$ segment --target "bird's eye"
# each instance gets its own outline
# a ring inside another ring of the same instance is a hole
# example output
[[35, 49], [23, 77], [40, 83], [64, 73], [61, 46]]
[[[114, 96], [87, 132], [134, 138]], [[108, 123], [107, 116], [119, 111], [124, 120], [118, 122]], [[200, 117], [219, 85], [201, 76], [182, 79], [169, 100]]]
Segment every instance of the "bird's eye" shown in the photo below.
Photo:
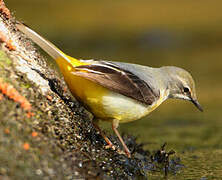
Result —
[[184, 87], [183, 91], [186, 93], [188, 93], [190, 91], [189, 88], [185, 87]]

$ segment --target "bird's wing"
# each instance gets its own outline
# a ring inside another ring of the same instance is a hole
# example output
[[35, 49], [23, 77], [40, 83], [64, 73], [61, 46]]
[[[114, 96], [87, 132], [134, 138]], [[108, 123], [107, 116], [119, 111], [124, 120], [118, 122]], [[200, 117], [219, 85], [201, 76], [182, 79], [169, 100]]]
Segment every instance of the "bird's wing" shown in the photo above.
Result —
[[140, 102], [145, 104], [150, 105], [160, 96], [159, 91], [158, 92], [154, 91], [150, 85], [140, 78], [133, 73], [125, 69], [121, 68], [116, 65], [111, 63], [112, 62], [99, 61], [99, 62], [88, 65], [84, 65], [75, 67], [75, 71], [71, 73], [78, 76], [84, 77], [99, 84], [104, 87], [121, 94], [134, 99]]

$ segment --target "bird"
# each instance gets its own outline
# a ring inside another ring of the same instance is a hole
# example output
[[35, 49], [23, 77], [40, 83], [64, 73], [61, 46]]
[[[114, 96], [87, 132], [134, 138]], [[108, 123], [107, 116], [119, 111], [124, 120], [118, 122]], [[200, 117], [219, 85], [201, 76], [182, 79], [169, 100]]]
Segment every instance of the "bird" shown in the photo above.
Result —
[[197, 99], [195, 84], [194, 80], [189, 72], [181, 68], [173, 66], [164, 66], [156, 68], [142, 65], [121, 62], [100, 60], [83, 60], [74, 58], [65, 54], [53, 44], [44, 38], [26, 25], [21, 23], [17, 23], [16, 27], [35, 43], [51, 56], [56, 62], [72, 95], [84, 105], [94, 116], [93, 124], [94, 126], [104, 138], [107, 144], [106, 148], [117, 149], [97, 125], [99, 120], [111, 122], [113, 131], [117, 136], [123, 147], [124, 151], [121, 151], [129, 158], [131, 157], [131, 153], [117, 129], [120, 123], [125, 123], [137, 120], [147, 115], [158, 107], [161, 103], [170, 98], [181, 99], [191, 101], [200, 111], [204, 111]]

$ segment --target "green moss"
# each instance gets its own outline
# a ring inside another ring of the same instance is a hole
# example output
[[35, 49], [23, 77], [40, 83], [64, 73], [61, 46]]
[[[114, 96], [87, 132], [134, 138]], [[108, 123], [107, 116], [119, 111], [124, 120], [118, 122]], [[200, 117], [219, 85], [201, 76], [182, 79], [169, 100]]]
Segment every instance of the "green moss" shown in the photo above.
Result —
[[31, 85], [30, 84], [26, 84], [22, 83], [21, 86], [21, 87], [26, 89], [31, 87]]
[[12, 62], [8, 57], [4, 51], [0, 50], [0, 67], [4, 68], [6, 64], [8, 66], [12, 64]]

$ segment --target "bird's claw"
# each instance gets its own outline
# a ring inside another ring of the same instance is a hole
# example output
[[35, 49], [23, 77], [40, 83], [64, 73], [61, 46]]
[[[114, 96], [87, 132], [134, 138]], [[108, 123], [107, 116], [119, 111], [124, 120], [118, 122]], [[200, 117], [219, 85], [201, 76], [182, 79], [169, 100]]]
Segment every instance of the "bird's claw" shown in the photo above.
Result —
[[112, 144], [108, 144], [110, 145], [106, 145], [105, 148], [106, 149], [111, 149], [115, 151], [116, 149], [116, 147]]

